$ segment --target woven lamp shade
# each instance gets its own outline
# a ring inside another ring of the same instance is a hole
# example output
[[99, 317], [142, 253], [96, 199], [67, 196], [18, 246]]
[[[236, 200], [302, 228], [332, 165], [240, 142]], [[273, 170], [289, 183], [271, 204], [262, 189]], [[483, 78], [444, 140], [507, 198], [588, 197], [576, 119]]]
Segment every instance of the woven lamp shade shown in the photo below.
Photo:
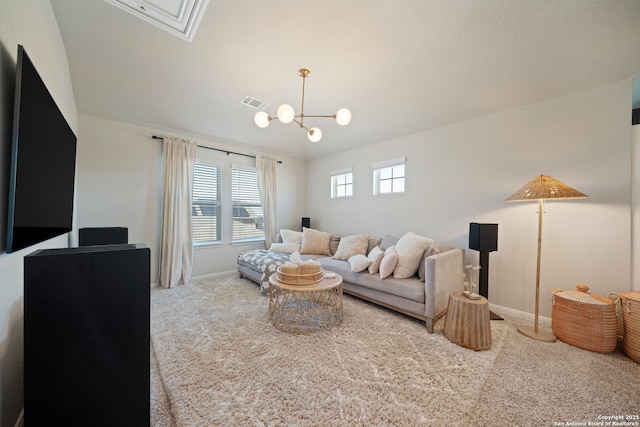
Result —
[[554, 178], [546, 175], [540, 175], [531, 180], [506, 199], [507, 202], [536, 200], [543, 199], [571, 199], [586, 198], [586, 195]]

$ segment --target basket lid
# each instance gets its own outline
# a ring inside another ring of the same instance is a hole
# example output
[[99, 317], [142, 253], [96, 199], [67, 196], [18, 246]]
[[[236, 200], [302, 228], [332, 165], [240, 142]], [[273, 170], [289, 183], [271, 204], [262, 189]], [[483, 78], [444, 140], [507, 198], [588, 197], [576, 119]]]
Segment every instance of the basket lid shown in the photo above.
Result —
[[553, 289], [552, 292], [553, 295], [569, 300], [583, 303], [601, 305], [614, 305], [614, 301], [609, 298], [589, 293], [589, 287], [584, 284], [576, 284], [576, 290], [569, 290]]
[[621, 297], [639, 302], [640, 302], [640, 291], [633, 291], [629, 292], [625, 292], [620, 294], [620, 298]]

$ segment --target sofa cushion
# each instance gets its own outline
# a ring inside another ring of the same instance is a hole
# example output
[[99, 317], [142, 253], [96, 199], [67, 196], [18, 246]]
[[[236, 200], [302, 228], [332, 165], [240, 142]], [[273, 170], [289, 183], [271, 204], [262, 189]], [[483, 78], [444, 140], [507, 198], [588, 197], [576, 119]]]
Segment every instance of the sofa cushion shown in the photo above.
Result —
[[366, 256], [367, 253], [368, 241], [369, 236], [365, 234], [354, 235], [343, 237], [341, 238], [335, 254], [333, 255], [334, 259], [347, 260], [355, 255], [361, 254]]
[[416, 234], [412, 230], [403, 235], [395, 246], [398, 256], [397, 264], [393, 272], [394, 277], [400, 279], [408, 278], [416, 274], [420, 263], [423, 259], [425, 251], [435, 242], [433, 240]]
[[269, 251], [282, 253], [291, 254], [300, 250], [300, 244], [296, 243], [272, 243], [270, 247], [269, 246]]
[[330, 249], [331, 233], [323, 232], [305, 227], [303, 230], [302, 242], [300, 250], [300, 254], [307, 254], [330, 255]]
[[390, 247], [395, 245], [398, 241], [398, 238], [394, 236], [386, 234], [382, 239], [382, 240], [379, 245], [382, 250], [384, 251]]
[[368, 240], [368, 244], [366, 254], [369, 254], [375, 247], [380, 245], [382, 241], [382, 238], [380, 237], [370, 237]]
[[330, 246], [330, 255], [333, 256], [336, 252], [340, 242], [341, 238], [338, 236], [336, 236], [332, 235], [330, 241], [329, 248]]
[[342, 276], [344, 283], [357, 285], [372, 289], [388, 294], [395, 295], [402, 298], [406, 298], [419, 303], [424, 303], [425, 299], [425, 284], [416, 277], [405, 279], [396, 279], [390, 276], [383, 280], [378, 273], [371, 275], [364, 272], [358, 273], [351, 271], [350, 264], [346, 261], [340, 260], [336, 260], [330, 257], [321, 257], [316, 260], [321, 263], [323, 270], [332, 271]]
[[392, 274], [397, 264], [398, 258], [398, 254], [395, 246], [390, 246], [392, 247], [387, 248], [381, 261], [379, 270], [380, 278], [384, 279]]
[[371, 261], [363, 254], [357, 254], [347, 259], [351, 267], [351, 271], [356, 272], [360, 272], [366, 269], [370, 265]]
[[368, 273], [373, 274], [378, 273], [381, 261], [384, 256], [384, 251], [381, 250], [379, 246], [375, 246], [369, 253], [367, 257], [371, 260], [371, 262], [368, 268]]

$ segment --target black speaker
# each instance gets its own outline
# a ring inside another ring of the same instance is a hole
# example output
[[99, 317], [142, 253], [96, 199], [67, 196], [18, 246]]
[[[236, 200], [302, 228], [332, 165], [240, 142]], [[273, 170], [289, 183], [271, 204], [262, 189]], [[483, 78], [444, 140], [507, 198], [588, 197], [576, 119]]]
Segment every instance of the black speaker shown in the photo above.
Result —
[[150, 394], [149, 359], [150, 321], [150, 249], [143, 245], [101, 245], [87, 247], [41, 250], [24, 257], [24, 424], [31, 427], [55, 424], [103, 426], [149, 426]]
[[488, 224], [470, 223], [469, 236], [469, 248], [483, 252], [490, 252], [498, 250], [498, 224]]
[[[478, 293], [488, 299], [489, 259], [489, 253], [498, 250], [498, 224], [488, 224], [470, 223], [469, 234], [469, 248], [480, 252], [479, 257], [480, 270], [478, 288]], [[502, 318], [494, 313], [490, 311], [490, 320], [502, 320]]]
[[306, 227], [307, 228], [311, 228], [310, 225], [310, 218], [308, 217], [302, 217], [301, 220], [301, 230]]
[[79, 246], [107, 245], [116, 244], [128, 244], [128, 228], [124, 227], [96, 227], [94, 228], [83, 228], [79, 229]]

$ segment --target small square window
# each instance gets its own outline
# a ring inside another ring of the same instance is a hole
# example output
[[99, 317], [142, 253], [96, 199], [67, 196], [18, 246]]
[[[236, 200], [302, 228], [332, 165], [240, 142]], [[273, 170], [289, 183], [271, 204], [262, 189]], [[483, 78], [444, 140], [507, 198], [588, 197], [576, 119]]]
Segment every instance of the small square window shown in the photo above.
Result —
[[374, 195], [392, 193], [403, 193], [405, 190], [405, 163], [376, 168], [374, 168], [373, 182]]
[[331, 176], [331, 198], [350, 197], [353, 195], [353, 177], [352, 172], [346, 172], [348, 173], [339, 174]]

